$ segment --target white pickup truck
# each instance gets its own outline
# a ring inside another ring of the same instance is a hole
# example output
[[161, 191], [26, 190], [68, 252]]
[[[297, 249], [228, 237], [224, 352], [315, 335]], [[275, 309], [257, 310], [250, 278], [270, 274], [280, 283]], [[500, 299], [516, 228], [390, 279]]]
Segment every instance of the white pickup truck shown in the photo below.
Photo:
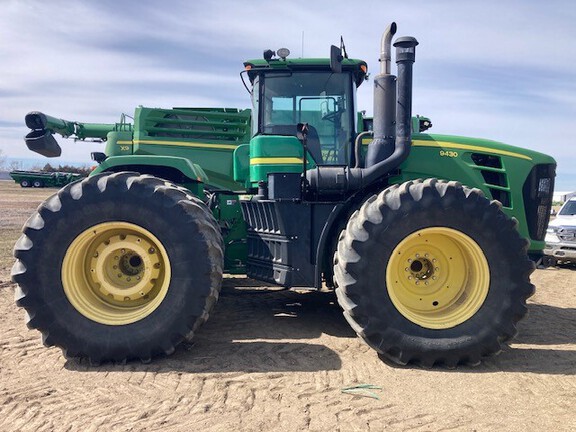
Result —
[[550, 222], [547, 231], [545, 239], [546, 243], [543, 264], [551, 266], [559, 262], [569, 262], [576, 263], [576, 196], [565, 202], [559, 211], [555, 219]]

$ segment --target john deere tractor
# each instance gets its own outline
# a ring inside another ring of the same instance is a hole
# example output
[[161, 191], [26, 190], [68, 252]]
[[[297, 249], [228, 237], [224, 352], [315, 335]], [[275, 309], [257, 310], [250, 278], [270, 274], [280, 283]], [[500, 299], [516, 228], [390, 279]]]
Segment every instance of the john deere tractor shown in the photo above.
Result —
[[61, 154], [53, 135], [106, 141], [105, 151], [91, 155], [99, 164], [90, 177], [68, 185], [42, 203], [26, 223], [16, 246], [12, 278], [18, 285], [16, 302], [27, 311], [29, 327], [41, 331], [45, 345], [61, 347], [67, 357], [88, 357], [92, 362], [142, 360], [170, 353], [204, 323], [217, 300], [224, 273], [238, 273], [287, 288], [334, 289], [347, 321], [362, 339], [384, 357], [400, 364], [443, 365], [478, 364], [483, 356], [499, 353], [502, 344], [515, 336], [517, 323], [526, 313], [526, 300], [535, 290], [529, 279], [543, 248], [553, 189], [555, 161], [546, 155], [492, 141], [426, 133], [432, 124], [427, 117], [412, 117], [412, 74], [417, 40], [409, 36], [395, 39], [397, 75], [391, 75], [392, 40], [397, 28], [393, 22], [381, 37], [380, 72], [374, 79], [374, 117], [364, 118], [356, 105], [356, 89], [368, 79], [366, 62], [348, 57], [343, 49], [332, 46], [330, 58], [292, 59], [286, 49], [264, 52], [264, 58], [246, 61], [242, 77], [252, 99], [252, 110], [213, 108], [136, 109], [132, 125], [123, 115], [119, 123], [105, 125], [70, 122], [32, 111], [25, 119], [31, 131], [25, 139], [30, 149], [49, 157]]

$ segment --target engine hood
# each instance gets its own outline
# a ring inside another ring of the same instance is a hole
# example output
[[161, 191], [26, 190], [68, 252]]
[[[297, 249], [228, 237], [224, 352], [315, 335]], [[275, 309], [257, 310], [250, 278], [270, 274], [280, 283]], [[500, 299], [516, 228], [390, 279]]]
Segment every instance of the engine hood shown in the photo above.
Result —
[[561, 215], [563, 216], [557, 216], [554, 220], [550, 220], [549, 227], [572, 226], [576, 226], [576, 215]]

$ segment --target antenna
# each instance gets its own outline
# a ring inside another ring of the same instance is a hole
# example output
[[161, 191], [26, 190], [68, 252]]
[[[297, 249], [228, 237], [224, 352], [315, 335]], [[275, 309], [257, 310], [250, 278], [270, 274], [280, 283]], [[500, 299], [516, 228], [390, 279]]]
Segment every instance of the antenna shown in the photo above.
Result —
[[348, 58], [348, 56], [344, 42], [342, 35], [341, 37], [341, 45], [340, 47], [344, 58]]
[[304, 58], [304, 31], [302, 31], [301, 36], [301, 58]]

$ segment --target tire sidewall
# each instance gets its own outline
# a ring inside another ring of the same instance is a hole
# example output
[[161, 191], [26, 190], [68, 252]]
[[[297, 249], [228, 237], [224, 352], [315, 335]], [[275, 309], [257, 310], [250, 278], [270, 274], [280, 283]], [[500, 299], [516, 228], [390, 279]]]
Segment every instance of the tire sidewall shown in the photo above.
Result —
[[[38, 248], [36, 259], [43, 264], [37, 268], [41, 288], [36, 293], [40, 304], [52, 303], [51, 309], [40, 312], [53, 315], [45, 318], [54, 320], [50, 332], [53, 337], [66, 339], [54, 342], [58, 345], [86, 346], [85, 351], [91, 353], [101, 345], [103, 340], [108, 342], [110, 352], [122, 352], [129, 348], [134, 353], [142, 352], [143, 357], [150, 346], [157, 347], [162, 346], [168, 329], [174, 329], [182, 326], [184, 316], [188, 322], [194, 321], [203, 313], [211, 289], [209, 252], [197, 225], [191, 217], [168, 196], [160, 193], [137, 193], [125, 190], [125, 186], [111, 187], [100, 193], [96, 193], [89, 183], [84, 186], [82, 198], [75, 200], [68, 194], [59, 194], [63, 205], [58, 213], [40, 212], [45, 221], [43, 244], [53, 246]], [[102, 223], [120, 221], [134, 224], [151, 232], [165, 248], [171, 267], [171, 278], [165, 298], [152, 313], [133, 323], [117, 326], [110, 326], [95, 322], [78, 312], [68, 299], [62, 286], [61, 275], [62, 262], [69, 246], [78, 235], [91, 227]], [[178, 333], [173, 331], [173, 337], [183, 338]], [[141, 201], [147, 198], [146, 206]], [[89, 346], [95, 341], [94, 347]]]
[[[509, 296], [510, 286], [502, 282], [510, 279], [506, 275], [511, 269], [510, 257], [505, 253], [506, 249], [500, 242], [505, 239], [495, 237], [476, 227], [482, 220], [473, 214], [466, 215], [453, 209], [446, 210], [439, 207], [435, 209], [427, 208], [423, 210], [414, 205], [409, 218], [401, 217], [387, 230], [384, 224], [377, 226], [373, 233], [377, 241], [368, 245], [367, 256], [373, 257], [373, 264], [365, 270], [369, 273], [365, 280], [381, 280], [382, 284], [376, 288], [364, 287], [372, 292], [375, 300], [372, 305], [371, 316], [383, 316], [388, 326], [398, 328], [408, 335], [417, 338], [423, 337], [429, 339], [458, 337], [464, 334], [476, 333], [479, 326], [491, 326], [498, 311], [507, 306], [506, 300]], [[442, 227], [451, 228], [466, 234], [480, 246], [488, 263], [490, 271], [490, 282], [488, 294], [480, 309], [467, 321], [449, 329], [428, 329], [415, 324], [400, 313], [391, 301], [386, 284], [386, 270], [393, 251], [400, 241], [416, 231], [431, 227]], [[413, 223], [417, 219], [420, 223]]]
[[[351, 217], [339, 243], [335, 263], [338, 282], [337, 294], [347, 319], [361, 337], [373, 348], [395, 362], [402, 364], [414, 361], [430, 366], [437, 362], [455, 365], [460, 362], [477, 363], [482, 355], [497, 353], [500, 349], [500, 343], [516, 335], [515, 323], [526, 313], [526, 299], [534, 292], [529, 280], [533, 267], [526, 254], [526, 241], [516, 232], [516, 223], [502, 212], [498, 203], [488, 201], [479, 191], [469, 190], [454, 182], [444, 182], [431, 179], [424, 181], [415, 181], [392, 187], [371, 198]], [[399, 243], [414, 232], [431, 227], [450, 228], [466, 235], [477, 243], [487, 261], [490, 280], [486, 299], [475, 314], [456, 326], [445, 329], [429, 329], [416, 324], [398, 311], [389, 296], [386, 284], [387, 269], [392, 253]]]

